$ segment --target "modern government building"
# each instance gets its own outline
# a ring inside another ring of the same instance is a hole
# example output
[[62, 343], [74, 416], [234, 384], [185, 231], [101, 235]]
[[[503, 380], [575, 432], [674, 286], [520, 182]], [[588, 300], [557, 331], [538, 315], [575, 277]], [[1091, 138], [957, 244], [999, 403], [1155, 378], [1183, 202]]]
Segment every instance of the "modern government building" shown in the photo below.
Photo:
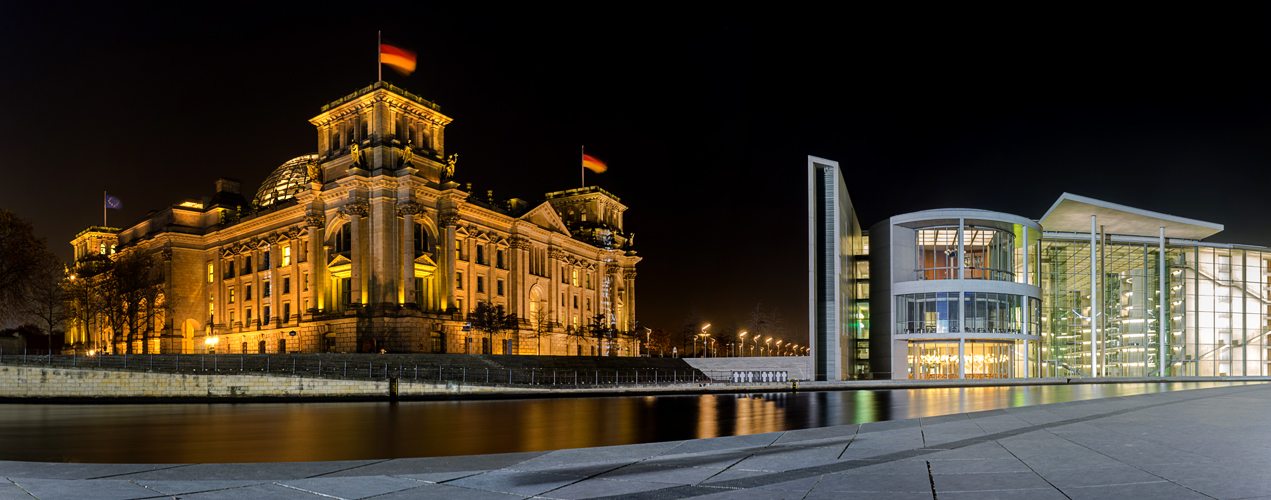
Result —
[[817, 380], [878, 379], [975, 379], [1057, 377], [1242, 376], [1271, 375], [1271, 353], [1266, 342], [1271, 330], [1271, 248], [1207, 241], [1224, 226], [1065, 193], [1038, 220], [1011, 214], [960, 208], [938, 209], [893, 216], [863, 230], [859, 224], [837, 162], [809, 156], [809, 318], [812, 329], [812, 359]]
[[[624, 225], [625, 205], [613, 194], [594, 186], [548, 193], [534, 203], [520, 198], [500, 199], [454, 181], [455, 157], [445, 155], [444, 129], [452, 121], [437, 104], [385, 82], [378, 82], [325, 104], [309, 122], [314, 127], [316, 151], [286, 161], [269, 173], [252, 199], [242, 195], [238, 180], [218, 179], [214, 195], [167, 206], [126, 228], [89, 227], [72, 241], [76, 259], [128, 251], [146, 252], [158, 266], [162, 289], [136, 332], [113, 332], [101, 315], [69, 320], [66, 344], [76, 350], [162, 353], [399, 352], [586, 355], [635, 355], [639, 349], [633, 334], [602, 340], [578, 333], [601, 317], [613, 331], [634, 330], [636, 255]], [[468, 315], [484, 302], [516, 316], [516, 324], [496, 334], [482, 334], [466, 326]]]

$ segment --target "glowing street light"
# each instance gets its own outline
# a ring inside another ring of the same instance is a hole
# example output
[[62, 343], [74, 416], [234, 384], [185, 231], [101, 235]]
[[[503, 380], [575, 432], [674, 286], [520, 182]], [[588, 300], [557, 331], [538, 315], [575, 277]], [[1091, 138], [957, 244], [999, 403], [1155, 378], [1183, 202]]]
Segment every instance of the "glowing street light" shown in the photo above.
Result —
[[768, 345], [764, 348], [768, 356], [771, 356], [771, 343], [773, 339], [773, 338], [770, 337], [766, 339], [765, 344], [767, 344]]
[[[701, 327], [702, 333], [697, 336], [702, 338], [703, 346], [703, 351], [705, 351], [705, 339], [708, 335], [705, 331], [712, 325], [708, 323]], [[695, 336], [695, 349], [696, 350], [697, 339]]]
[[738, 356], [744, 355], [745, 343], [745, 338], [747, 337], [748, 331], [742, 331], [739, 335], [740, 341], [740, 345], [738, 350], [739, 352]]

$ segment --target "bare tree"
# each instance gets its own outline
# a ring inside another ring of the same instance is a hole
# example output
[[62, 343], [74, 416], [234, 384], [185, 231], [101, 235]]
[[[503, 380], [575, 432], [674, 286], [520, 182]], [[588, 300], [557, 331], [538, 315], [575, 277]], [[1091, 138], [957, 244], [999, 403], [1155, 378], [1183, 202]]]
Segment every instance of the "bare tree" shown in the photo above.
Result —
[[36, 237], [32, 223], [19, 217], [12, 211], [0, 209], [0, 321], [18, 320], [28, 312], [28, 303], [44, 275], [45, 269], [56, 262], [56, 258], [48, 249], [45, 239]]
[[130, 248], [114, 255], [114, 266], [106, 275], [99, 289], [104, 303], [103, 311], [111, 328], [114, 343], [125, 342], [125, 353], [133, 353], [134, 342], [141, 341], [143, 353], [148, 353], [150, 348], [146, 333], [151, 332], [157, 308], [162, 306], [157, 304], [162, 288], [162, 280], [153, 256], [142, 248]]
[[551, 347], [550, 340], [552, 333], [552, 323], [550, 317], [546, 311], [546, 305], [547, 301], [541, 301], [535, 313], [530, 319], [529, 323], [538, 344], [538, 354], [542, 356], [542, 341], [543, 337], [549, 337], [549, 355]]
[[67, 314], [71, 326], [79, 330], [87, 344], [78, 346], [98, 350], [105, 350], [106, 346], [101, 344], [102, 339], [93, 334], [94, 325], [99, 332], [102, 325], [100, 319], [105, 304], [99, 291], [103, 286], [106, 278], [114, 263], [108, 256], [94, 253], [81, 258], [71, 270], [65, 285], [65, 293], [67, 300]]
[[503, 305], [496, 305], [488, 302], [479, 302], [472, 312], [468, 316], [468, 321], [476, 331], [486, 333], [488, 340], [490, 352], [492, 354], [495, 336], [518, 331], [519, 325], [515, 314], [505, 314]]
[[42, 326], [44, 334], [52, 337], [56, 332], [60, 332], [65, 325], [66, 295], [63, 287], [66, 274], [66, 269], [57, 261], [52, 261], [40, 271], [40, 275], [30, 297], [27, 310], [28, 314]]

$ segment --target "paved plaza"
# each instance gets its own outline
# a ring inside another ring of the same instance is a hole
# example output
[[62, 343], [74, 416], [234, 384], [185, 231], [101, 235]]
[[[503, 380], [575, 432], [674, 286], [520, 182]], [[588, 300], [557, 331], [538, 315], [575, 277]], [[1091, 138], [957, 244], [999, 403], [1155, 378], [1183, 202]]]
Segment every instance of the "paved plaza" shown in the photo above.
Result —
[[0, 499], [131, 499], [154, 498], [211, 499], [511, 499], [515, 498], [768, 499], [870, 498], [875, 499], [972, 499], [1217, 498], [1222, 499], [1271, 498], [1271, 431], [1266, 427], [1271, 410], [1271, 384], [1253, 384], [1091, 400], [933, 417], [730, 437], [621, 446], [496, 455], [308, 463], [148, 465], [0, 462]]

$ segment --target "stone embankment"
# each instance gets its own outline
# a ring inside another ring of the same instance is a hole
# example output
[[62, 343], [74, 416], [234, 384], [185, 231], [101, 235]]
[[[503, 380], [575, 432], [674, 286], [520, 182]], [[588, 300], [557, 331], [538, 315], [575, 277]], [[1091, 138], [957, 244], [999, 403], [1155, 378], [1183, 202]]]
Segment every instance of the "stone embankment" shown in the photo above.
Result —
[[352, 378], [244, 373], [190, 374], [90, 368], [29, 365], [0, 365], [0, 399], [12, 401], [67, 400], [210, 400], [214, 401], [339, 399], [360, 400], [531, 397], [644, 394], [770, 392], [802, 390], [873, 390], [1107, 383], [1152, 383], [1198, 381], [1271, 381], [1271, 377], [1197, 377], [1077, 379], [1051, 378], [1005, 380], [876, 381], [754, 383], [715, 383], [643, 384], [634, 383], [579, 385], [534, 385], [381, 378]]

